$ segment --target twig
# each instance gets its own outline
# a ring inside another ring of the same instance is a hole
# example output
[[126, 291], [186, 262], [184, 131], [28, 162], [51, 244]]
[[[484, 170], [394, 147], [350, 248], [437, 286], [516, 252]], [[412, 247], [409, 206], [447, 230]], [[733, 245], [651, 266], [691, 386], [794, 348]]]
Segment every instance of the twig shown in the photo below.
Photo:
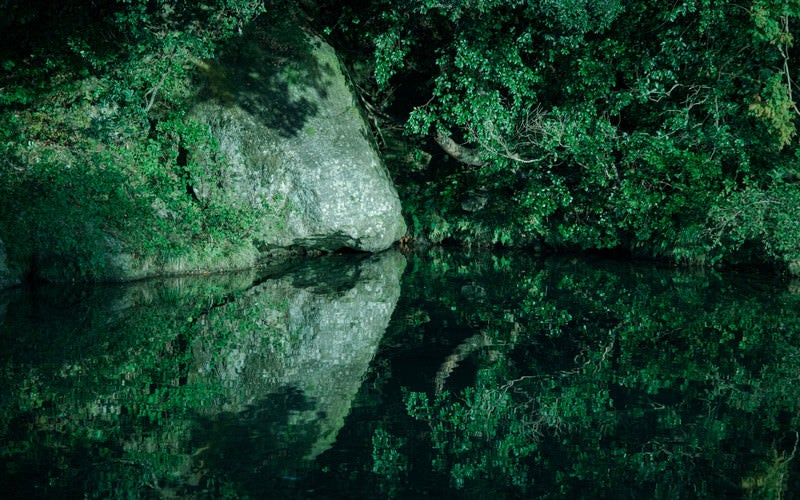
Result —
[[[145, 107], [145, 113], [148, 113], [153, 105], [158, 91], [163, 85], [167, 76], [167, 72], [164, 72], [161, 77], [159, 82], [145, 94], [145, 99], [147, 103]], [[148, 95], [150, 96], [148, 100]]]
[[[155, 86], [145, 93], [144, 97], [147, 102], [145, 109], [145, 113], [149, 112], [153, 105], [158, 91], [163, 85], [169, 72], [168, 69], [163, 72], [159, 81]], [[173, 46], [171, 52], [168, 57], [168, 62], [171, 63], [178, 47]]]

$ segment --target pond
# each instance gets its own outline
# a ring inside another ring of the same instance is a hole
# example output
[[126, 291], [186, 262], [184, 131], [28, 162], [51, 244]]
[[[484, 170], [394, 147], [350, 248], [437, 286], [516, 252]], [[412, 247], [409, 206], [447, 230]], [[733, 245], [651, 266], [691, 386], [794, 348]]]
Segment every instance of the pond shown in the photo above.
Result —
[[674, 268], [589, 257], [536, 257], [523, 254], [435, 250], [404, 255], [395, 250], [377, 255], [333, 255], [273, 268], [231, 274], [155, 280], [124, 285], [20, 288], [0, 293], [0, 475], [5, 497], [249, 498], [599, 498], [777, 497], [800, 489], [800, 285], [765, 274]]

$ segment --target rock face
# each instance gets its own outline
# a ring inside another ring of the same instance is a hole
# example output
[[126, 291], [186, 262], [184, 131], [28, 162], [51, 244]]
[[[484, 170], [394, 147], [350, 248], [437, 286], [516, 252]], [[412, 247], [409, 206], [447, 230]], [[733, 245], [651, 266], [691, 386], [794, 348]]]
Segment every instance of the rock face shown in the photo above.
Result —
[[[209, 68], [209, 98], [194, 108], [191, 118], [209, 126], [219, 143], [219, 152], [227, 164], [224, 172], [196, 169], [193, 188], [201, 199], [216, 198], [247, 210], [268, 211], [255, 239], [267, 246], [298, 246], [330, 250], [345, 247], [368, 251], [384, 250], [401, 237], [406, 229], [397, 192], [371, 140], [371, 135], [333, 50], [329, 45], [300, 31], [276, 33], [256, 24], [238, 43], [225, 51], [216, 66]], [[214, 165], [201, 157], [194, 160], [197, 165]]]
[[[170, 119], [151, 108], [152, 124], [118, 110], [115, 103], [87, 101], [63, 111], [66, 130], [54, 137], [28, 140], [0, 163], [0, 235], [8, 251], [7, 258], [0, 245], [0, 287], [23, 275], [46, 281], [127, 281], [150, 277], [229, 271], [277, 261], [305, 250], [333, 250], [344, 248], [375, 252], [387, 249], [406, 232], [398, 195], [371, 139], [371, 135], [333, 49], [301, 30], [295, 17], [254, 20], [237, 39], [220, 48], [216, 61], [186, 61], [196, 65], [197, 77], [173, 82], [182, 104], [171, 103]], [[102, 81], [90, 78], [78, 82], [86, 95], [101, 91]], [[35, 135], [36, 121], [20, 125], [19, 136]], [[58, 142], [68, 135], [74, 143]]]

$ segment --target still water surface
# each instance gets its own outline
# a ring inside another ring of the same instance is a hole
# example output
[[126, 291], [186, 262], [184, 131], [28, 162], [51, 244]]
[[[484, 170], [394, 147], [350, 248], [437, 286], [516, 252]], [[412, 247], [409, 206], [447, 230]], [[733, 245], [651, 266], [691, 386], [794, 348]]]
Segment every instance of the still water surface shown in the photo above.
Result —
[[248, 498], [598, 498], [781, 497], [800, 491], [800, 285], [757, 273], [720, 273], [596, 259], [536, 258], [525, 255], [436, 251], [429, 253], [331, 256], [269, 270], [85, 288], [48, 286], [0, 293], [0, 483], [5, 497]]

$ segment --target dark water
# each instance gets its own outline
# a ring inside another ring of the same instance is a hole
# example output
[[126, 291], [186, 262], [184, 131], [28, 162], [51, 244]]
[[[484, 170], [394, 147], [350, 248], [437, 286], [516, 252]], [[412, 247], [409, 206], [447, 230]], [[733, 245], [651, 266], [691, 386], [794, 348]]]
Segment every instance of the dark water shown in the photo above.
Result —
[[720, 498], [790, 498], [799, 492], [800, 370], [800, 284], [755, 273], [720, 273], [590, 259], [537, 259], [524, 255], [436, 251], [425, 255], [334, 256], [261, 272], [142, 282], [124, 286], [17, 289], [0, 294], [0, 483], [5, 497], [246, 498]]

